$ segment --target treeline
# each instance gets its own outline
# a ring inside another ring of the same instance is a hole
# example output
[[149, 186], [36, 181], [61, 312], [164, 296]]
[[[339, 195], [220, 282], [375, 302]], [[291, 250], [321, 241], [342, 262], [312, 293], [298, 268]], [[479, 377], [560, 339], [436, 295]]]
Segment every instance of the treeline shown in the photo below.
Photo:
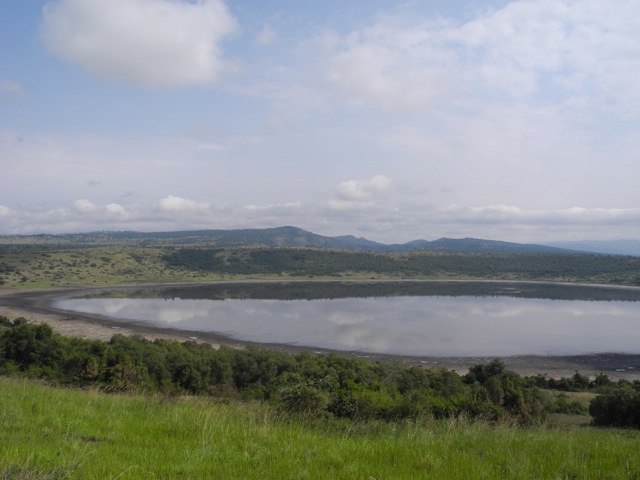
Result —
[[[546, 394], [543, 389], [583, 390], [593, 388], [611, 393], [597, 398], [591, 406], [597, 423], [604, 423], [612, 408], [603, 398], [618, 398], [623, 390], [627, 398], [637, 398], [640, 382], [615, 384], [602, 374], [594, 383], [577, 373], [574, 377], [560, 381], [541, 376], [523, 377], [506, 369], [500, 360], [472, 367], [467, 375], [462, 376], [444, 369], [428, 369], [397, 363], [351, 359], [336, 354], [318, 355], [306, 352], [295, 355], [256, 347], [237, 349], [222, 347], [216, 350], [208, 344], [162, 340], [149, 341], [139, 336], [126, 337], [117, 334], [108, 342], [67, 337], [54, 333], [47, 324], [32, 325], [22, 318], [12, 321], [0, 316], [0, 372], [46, 379], [64, 384], [99, 387], [109, 391], [146, 391], [177, 395], [183, 394], [220, 396], [268, 401], [289, 412], [307, 416], [330, 416], [354, 419], [374, 419], [393, 420], [431, 416], [438, 418], [463, 416], [493, 420], [511, 418], [523, 424], [539, 423], [551, 412], [584, 413], [584, 408], [562, 396], [557, 397]], [[619, 415], [612, 424], [626, 425]]]
[[238, 249], [206, 248], [182, 248], [165, 254], [161, 257], [169, 266], [225, 274], [259, 274], [303, 276], [340, 276], [345, 274], [388, 275], [414, 277], [471, 277], [482, 278], [562, 279], [640, 285], [640, 257], [579, 254], [483, 254], [422, 252], [398, 254], [291, 248]]

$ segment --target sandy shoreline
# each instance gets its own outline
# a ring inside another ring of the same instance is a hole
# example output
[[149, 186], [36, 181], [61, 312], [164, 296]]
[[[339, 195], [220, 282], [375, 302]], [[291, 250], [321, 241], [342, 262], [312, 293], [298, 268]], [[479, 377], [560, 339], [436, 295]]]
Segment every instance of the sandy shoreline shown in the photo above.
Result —
[[[192, 340], [209, 343], [216, 347], [223, 345], [241, 348], [250, 344], [213, 333], [197, 332], [157, 327], [139, 322], [124, 321], [103, 316], [64, 312], [56, 309], [51, 305], [52, 301], [59, 296], [82, 292], [95, 291], [97, 288], [61, 288], [53, 290], [36, 290], [0, 289], [0, 314], [12, 319], [22, 317], [34, 323], [47, 323], [57, 332], [63, 335], [107, 341], [115, 334], [132, 335], [137, 334], [149, 339], [169, 339], [181, 341]], [[569, 377], [577, 371], [592, 378], [602, 372], [612, 379], [640, 380], [640, 355], [612, 354], [594, 354], [575, 356], [517, 356], [500, 358], [509, 369], [528, 376], [542, 374], [555, 378]], [[358, 352], [338, 352], [347, 356], [384, 360], [396, 360], [425, 367], [444, 368], [465, 374], [471, 366], [490, 361], [488, 357], [421, 357], [377, 354]], [[292, 352], [306, 350], [326, 352], [326, 350], [311, 347], [307, 348], [280, 344], [267, 344], [269, 348]]]

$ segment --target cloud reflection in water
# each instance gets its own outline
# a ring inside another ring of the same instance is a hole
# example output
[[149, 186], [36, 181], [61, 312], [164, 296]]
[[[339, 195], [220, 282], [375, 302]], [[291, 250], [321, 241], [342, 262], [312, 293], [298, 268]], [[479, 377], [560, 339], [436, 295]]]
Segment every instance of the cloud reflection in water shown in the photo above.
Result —
[[599, 352], [640, 353], [640, 302], [576, 301], [514, 298], [510, 297], [434, 296], [351, 298], [316, 300], [221, 300], [110, 299], [102, 298], [61, 300], [56, 306], [65, 309], [148, 322], [158, 325], [189, 330], [219, 332], [242, 340], [294, 344], [337, 349], [413, 355], [500, 356], [527, 354], [575, 354]]

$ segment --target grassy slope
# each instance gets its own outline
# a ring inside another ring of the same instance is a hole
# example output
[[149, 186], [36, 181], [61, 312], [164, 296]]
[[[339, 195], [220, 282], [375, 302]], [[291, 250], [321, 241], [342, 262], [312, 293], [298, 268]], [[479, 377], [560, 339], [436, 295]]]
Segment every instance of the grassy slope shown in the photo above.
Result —
[[559, 430], [536, 428], [524, 429], [458, 421], [426, 421], [419, 424], [401, 424], [287, 421], [264, 404], [222, 403], [207, 399], [168, 399], [133, 396], [106, 395], [95, 391], [82, 391], [54, 388], [27, 381], [0, 377], [0, 478], [19, 478], [148, 479], [152, 478], [369, 479], [418, 479], [545, 478], [606, 479], [637, 478], [640, 474], [640, 458], [636, 455], [640, 432], [609, 429], [578, 428]]
[[[277, 249], [248, 250], [244, 249], [228, 249], [208, 257], [207, 250], [159, 247], [109, 246], [84, 247], [22, 246], [0, 245], [0, 288], [45, 288], [59, 286], [107, 286], [139, 282], [161, 283], [227, 280], [253, 278], [269, 279], [302, 278], [343, 278], [498, 279], [532, 279], [575, 282], [640, 285], [640, 259], [621, 257], [558, 255], [474, 255], [433, 253], [413, 254], [373, 254], [315, 250]], [[162, 257], [171, 252], [173, 261], [167, 262]]]
[[220, 280], [220, 275], [211, 274], [207, 275], [178, 268], [167, 267], [160, 258], [163, 250], [159, 248], [121, 247], [104, 246], [87, 248], [24, 249], [14, 252], [6, 250], [0, 254], [0, 262], [16, 268], [16, 272], [5, 274], [3, 287], [38, 288], [67, 285], [80, 286], [106, 286], [137, 282], [178, 282]]

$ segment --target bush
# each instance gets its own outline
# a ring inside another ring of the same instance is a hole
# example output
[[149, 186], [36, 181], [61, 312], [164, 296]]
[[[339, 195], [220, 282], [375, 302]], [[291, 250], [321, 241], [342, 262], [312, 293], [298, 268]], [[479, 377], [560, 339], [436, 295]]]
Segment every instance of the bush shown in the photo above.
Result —
[[629, 389], [620, 389], [610, 394], [600, 395], [590, 402], [589, 411], [595, 425], [621, 427], [640, 428], [640, 393]]
[[280, 404], [284, 410], [290, 413], [300, 414], [309, 417], [317, 416], [326, 411], [329, 401], [329, 397], [326, 393], [311, 385], [306, 383], [300, 383], [284, 387], [279, 391], [279, 400]]
[[570, 401], [569, 397], [565, 394], [559, 394], [551, 408], [551, 410], [555, 413], [567, 414], [572, 415], [586, 415], [588, 411], [587, 407], [577, 401]]

